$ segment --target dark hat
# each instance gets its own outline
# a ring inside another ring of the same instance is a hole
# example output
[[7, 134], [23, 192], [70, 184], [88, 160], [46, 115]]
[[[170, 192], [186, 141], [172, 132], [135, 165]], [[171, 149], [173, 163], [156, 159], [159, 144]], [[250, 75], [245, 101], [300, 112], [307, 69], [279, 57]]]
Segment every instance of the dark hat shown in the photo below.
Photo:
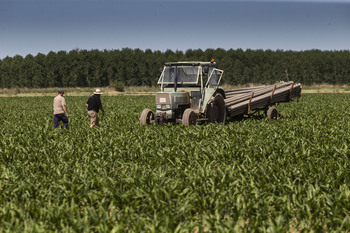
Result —
[[59, 94], [63, 94], [64, 93], [63, 89], [59, 89], [58, 92]]

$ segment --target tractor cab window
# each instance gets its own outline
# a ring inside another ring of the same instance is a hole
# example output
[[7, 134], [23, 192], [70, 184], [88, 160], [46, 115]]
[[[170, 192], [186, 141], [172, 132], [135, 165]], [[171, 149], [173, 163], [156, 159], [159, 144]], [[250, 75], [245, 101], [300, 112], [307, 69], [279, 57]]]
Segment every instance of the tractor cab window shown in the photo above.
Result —
[[206, 85], [207, 86], [213, 86], [211, 87], [217, 86], [219, 85], [223, 72], [222, 70], [217, 69], [213, 67], [210, 67], [209, 70], [208, 75], [208, 79]]
[[211, 67], [209, 69], [209, 85], [216, 85], [218, 84], [218, 80], [220, 76], [221, 75], [217, 73], [220, 71], [213, 69], [215, 68]]
[[158, 82], [158, 84], [174, 84], [177, 79], [177, 83], [196, 84], [198, 81], [198, 67], [188, 66], [175, 66], [173, 67], [165, 67], [164, 71]]

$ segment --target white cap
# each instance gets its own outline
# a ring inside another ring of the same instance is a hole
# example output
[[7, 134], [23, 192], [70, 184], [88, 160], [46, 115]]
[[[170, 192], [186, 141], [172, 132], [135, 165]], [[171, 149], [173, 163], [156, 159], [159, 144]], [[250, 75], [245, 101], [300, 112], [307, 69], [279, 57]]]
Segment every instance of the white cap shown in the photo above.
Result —
[[94, 94], [98, 94], [99, 95], [103, 94], [101, 90], [100, 89], [96, 89], [94, 93]]

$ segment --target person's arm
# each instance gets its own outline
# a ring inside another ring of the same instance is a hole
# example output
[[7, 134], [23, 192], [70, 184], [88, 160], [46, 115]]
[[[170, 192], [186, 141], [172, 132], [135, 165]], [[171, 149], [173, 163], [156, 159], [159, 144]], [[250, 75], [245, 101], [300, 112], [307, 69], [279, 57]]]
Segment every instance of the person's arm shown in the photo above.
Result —
[[102, 113], [104, 116], [105, 112], [103, 108], [101, 100], [99, 98], [99, 108], [102, 112]]
[[68, 116], [67, 110], [65, 105], [62, 105], [64, 111], [66, 116]]
[[86, 103], [86, 107], [88, 108], [90, 101], [90, 97]]
[[61, 104], [66, 116], [68, 117], [68, 115], [66, 107], [66, 102], [64, 98], [62, 98]]

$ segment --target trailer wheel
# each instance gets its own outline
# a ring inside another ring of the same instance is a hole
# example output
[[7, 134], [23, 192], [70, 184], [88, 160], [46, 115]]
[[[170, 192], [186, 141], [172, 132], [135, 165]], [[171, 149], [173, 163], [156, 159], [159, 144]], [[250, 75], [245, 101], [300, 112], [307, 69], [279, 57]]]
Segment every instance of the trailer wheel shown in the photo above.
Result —
[[144, 109], [142, 112], [141, 116], [140, 117], [140, 124], [143, 125], [147, 125], [151, 123], [153, 120], [154, 122], [154, 115], [151, 109]]
[[187, 108], [184, 112], [182, 118], [182, 124], [185, 125], [196, 125], [197, 120], [197, 116], [193, 109], [189, 108]]
[[220, 93], [216, 93], [211, 99], [208, 104], [207, 107], [207, 117], [209, 122], [212, 123], [218, 122], [219, 123], [225, 123], [226, 115], [226, 108], [224, 99]]
[[279, 115], [277, 108], [273, 107], [270, 107], [267, 111], [267, 113], [266, 114], [268, 119], [271, 120], [275, 119], [276, 120], [278, 119]]

